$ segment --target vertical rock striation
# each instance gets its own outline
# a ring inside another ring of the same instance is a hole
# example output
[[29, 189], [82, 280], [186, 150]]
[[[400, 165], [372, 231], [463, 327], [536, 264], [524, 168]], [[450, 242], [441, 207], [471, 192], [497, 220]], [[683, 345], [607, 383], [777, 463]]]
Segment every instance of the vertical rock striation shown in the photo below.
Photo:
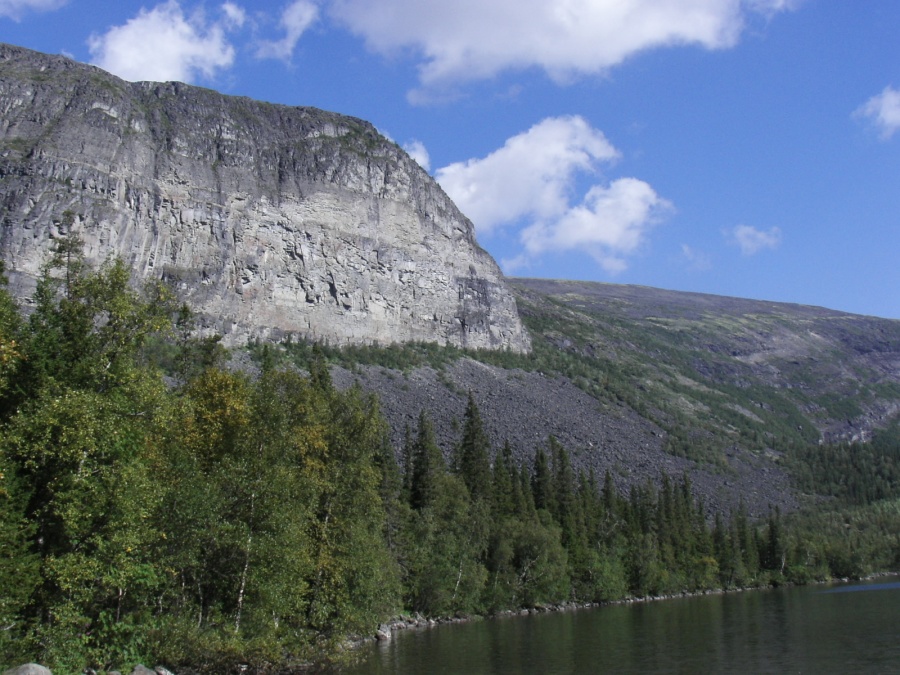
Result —
[[229, 343], [294, 334], [335, 343], [386, 343], [422, 340], [475, 348], [529, 349], [529, 339], [519, 319], [514, 299], [494, 261], [476, 242], [472, 226], [430, 176], [404, 152], [364, 121], [315, 109], [273, 105], [177, 83], [128, 83], [92, 66], [0, 44], [0, 251], [17, 297], [28, 297], [54, 237], [64, 234], [63, 213], [72, 211], [89, 260], [100, 261], [114, 253], [131, 265], [137, 278], [161, 278], [172, 282], [199, 315], [204, 330], [221, 332]]

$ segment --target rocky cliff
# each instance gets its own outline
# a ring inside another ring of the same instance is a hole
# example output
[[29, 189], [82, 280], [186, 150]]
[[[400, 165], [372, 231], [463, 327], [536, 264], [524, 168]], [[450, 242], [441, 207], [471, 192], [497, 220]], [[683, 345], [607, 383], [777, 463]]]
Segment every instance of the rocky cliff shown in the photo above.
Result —
[[475, 348], [530, 349], [515, 303], [494, 260], [476, 243], [472, 225], [437, 185], [407, 154], [364, 121], [314, 109], [273, 105], [177, 83], [128, 83], [94, 67], [8, 45], [0, 45], [0, 256], [6, 263], [14, 294], [28, 298], [54, 238], [66, 233], [63, 214], [70, 210], [89, 259], [97, 262], [115, 253], [132, 266], [136, 277], [170, 280], [198, 314], [205, 332], [221, 332], [229, 343], [294, 334], [335, 343], [385, 343], [421, 340]]

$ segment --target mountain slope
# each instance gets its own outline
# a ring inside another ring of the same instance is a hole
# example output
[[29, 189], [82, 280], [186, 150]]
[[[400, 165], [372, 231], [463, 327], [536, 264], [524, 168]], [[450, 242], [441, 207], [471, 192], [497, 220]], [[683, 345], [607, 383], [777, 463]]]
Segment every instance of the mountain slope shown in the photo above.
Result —
[[900, 321], [848, 314], [822, 308], [608, 284], [517, 279], [513, 283], [532, 318], [531, 329], [564, 352], [582, 354], [592, 362], [631, 372], [635, 399], [657, 409], [661, 418], [681, 418], [684, 426], [761, 434], [758, 444], [867, 440], [874, 428], [885, 427], [900, 413]]
[[428, 411], [448, 458], [457, 439], [468, 392], [472, 391], [496, 448], [508, 440], [520, 462], [530, 466], [536, 447], [553, 434], [572, 452], [575, 466], [601, 474], [610, 469], [620, 489], [658, 479], [662, 473], [690, 475], [696, 490], [711, 508], [729, 510], [743, 501], [753, 516], [764, 516], [771, 506], [791, 512], [803, 497], [792, 477], [800, 469], [801, 450], [838, 442], [867, 441], [877, 429], [888, 429], [900, 413], [900, 322], [810, 307], [609, 284], [528, 279], [511, 279], [521, 313], [532, 336], [533, 352], [528, 356], [490, 352], [435, 351], [411, 346], [395, 352], [347, 352], [333, 357], [345, 365], [335, 370], [335, 379], [344, 387], [355, 381], [378, 394], [392, 428], [395, 448], [401, 446], [405, 426], [414, 427], [420, 409]]

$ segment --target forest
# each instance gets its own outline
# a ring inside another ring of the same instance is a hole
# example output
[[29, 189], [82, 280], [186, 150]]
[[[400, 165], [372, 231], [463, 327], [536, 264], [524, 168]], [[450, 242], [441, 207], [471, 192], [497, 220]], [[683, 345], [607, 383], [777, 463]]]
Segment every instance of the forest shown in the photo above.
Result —
[[95, 269], [84, 262], [78, 240], [63, 238], [41, 277], [27, 317], [0, 284], [0, 666], [38, 660], [58, 672], [109, 671], [148, 661], [201, 672], [272, 672], [352, 658], [351, 640], [372, 635], [380, 623], [405, 612], [434, 617], [487, 615], [508, 609], [821, 580], [900, 569], [900, 503], [896, 490], [900, 454], [890, 440], [879, 440], [862, 450], [850, 446], [797, 450], [791, 460], [802, 488], [819, 496], [800, 514], [771, 513], [761, 522], [752, 522], [743, 508], [714, 514], [693, 494], [688, 476], [666, 476], [620, 495], [611, 476], [574, 471], [568, 450], [550, 436], [535, 451], [532, 465], [516, 465], [511, 448], [488, 437], [471, 394], [455, 447], [443, 453], [424, 414], [395, 449], [376, 399], [356, 387], [341, 392], [331, 383], [327, 351], [311, 346], [304, 369], [280, 365], [263, 348], [259, 374], [229, 370], [216, 338], [194, 338], [190, 313], [161, 282], [133, 288], [126, 265], [114, 259]]

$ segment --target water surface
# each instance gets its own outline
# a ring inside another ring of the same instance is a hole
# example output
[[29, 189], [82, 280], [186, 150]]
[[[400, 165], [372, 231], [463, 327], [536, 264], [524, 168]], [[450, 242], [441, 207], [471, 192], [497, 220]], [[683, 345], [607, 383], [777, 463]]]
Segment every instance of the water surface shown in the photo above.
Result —
[[529, 616], [504, 618], [395, 633], [396, 640], [367, 647], [367, 659], [350, 674], [418, 674], [517, 675], [521, 674], [666, 673], [900, 673], [900, 582], [881, 582], [826, 587], [820, 586], [742, 592]]

